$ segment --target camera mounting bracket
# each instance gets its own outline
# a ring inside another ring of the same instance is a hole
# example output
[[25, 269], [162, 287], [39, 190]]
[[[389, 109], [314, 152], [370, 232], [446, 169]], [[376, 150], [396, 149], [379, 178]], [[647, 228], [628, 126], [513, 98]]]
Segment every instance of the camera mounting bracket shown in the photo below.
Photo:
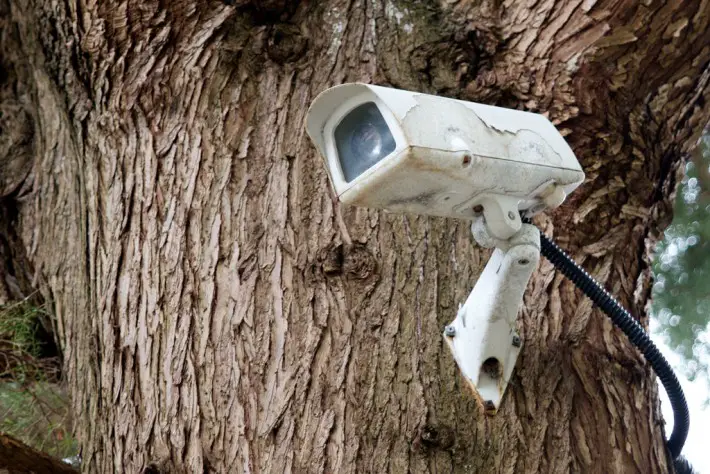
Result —
[[464, 305], [460, 306], [456, 318], [444, 329], [444, 338], [462, 374], [488, 414], [495, 414], [499, 408], [505, 391], [510, 380], [522, 343], [516, 327], [517, 315], [529, 280], [539, 261], [540, 255], [540, 233], [534, 225], [522, 224], [519, 231], [507, 240], [496, 239], [486, 232], [485, 216], [474, 219], [472, 232], [477, 242], [485, 247], [496, 247]]
[[[488, 248], [493, 247], [498, 243], [504, 246], [506, 241], [512, 238], [521, 228], [522, 223], [519, 211], [520, 198], [503, 194], [485, 193], [479, 195], [465, 206], [470, 206], [474, 213], [474, 224], [478, 225], [473, 238], [481, 245]], [[484, 243], [477, 239], [483, 238]]]

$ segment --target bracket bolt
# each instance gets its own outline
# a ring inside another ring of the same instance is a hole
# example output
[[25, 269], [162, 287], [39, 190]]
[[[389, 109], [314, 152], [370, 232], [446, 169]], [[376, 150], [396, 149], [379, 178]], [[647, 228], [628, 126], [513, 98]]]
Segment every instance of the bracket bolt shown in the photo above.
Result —
[[528, 259], [522, 258], [523, 259], [519, 259], [517, 262], [519, 265], [524, 266], [530, 263]]
[[512, 339], [512, 345], [515, 347], [520, 347], [521, 345], [521, 340], [519, 336], [515, 335]]
[[509, 211], [508, 214], [508, 218], [511, 220], [515, 220], [515, 213], [514, 215], [513, 211]]
[[454, 337], [456, 333], [456, 330], [454, 326], [453, 325], [449, 325], [445, 327], [445, 332], [446, 336], [450, 337]]

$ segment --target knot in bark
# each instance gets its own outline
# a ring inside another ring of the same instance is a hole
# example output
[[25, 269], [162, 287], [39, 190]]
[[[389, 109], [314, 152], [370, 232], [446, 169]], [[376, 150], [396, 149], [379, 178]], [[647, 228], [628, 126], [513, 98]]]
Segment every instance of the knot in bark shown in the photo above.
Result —
[[223, 4], [236, 7], [243, 10], [248, 13], [252, 14], [254, 19], [261, 24], [267, 24], [285, 20], [292, 15], [298, 7], [299, 1], [291, 0], [222, 0]]
[[332, 244], [322, 250], [320, 256], [322, 272], [327, 276], [334, 276], [342, 274], [343, 266], [343, 244]]
[[267, 43], [267, 53], [270, 59], [276, 63], [283, 64], [296, 61], [302, 57], [306, 49], [307, 43], [307, 38], [303, 36], [299, 28], [294, 25], [284, 24], [280, 24], [273, 27], [270, 33]]
[[364, 244], [357, 243], [346, 246], [344, 253], [343, 266], [344, 273], [355, 279], [366, 279], [376, 271], [377, 265], [374, 256]]
[[454, 443], [454, 437], [453, 430], [447, 426], [443, 425], [436, 425], [428, 423], [420, 428], [419, 433], [415, 441], [415, 446], [421, 450], [432, 449], [449, 449]]
[[377, 264], [373, 255], [365, 245], [358, 243], [344, 245], [342, 244], [332, 244], [322, 250], [320, 258], [322, 271], [327, 276], [331, 276], [344, 275], [349, 278], [361, 280], [367, 278], [373, 274], [377, 268]]

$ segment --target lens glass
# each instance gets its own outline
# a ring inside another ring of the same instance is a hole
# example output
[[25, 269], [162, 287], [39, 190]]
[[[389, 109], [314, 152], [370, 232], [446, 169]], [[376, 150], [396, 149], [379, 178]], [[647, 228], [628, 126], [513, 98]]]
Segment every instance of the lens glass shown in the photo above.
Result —
[[346, 181], [350, 182], [375, 164], [394, 151], [396, 144], [395, 140], [387, 125], [385, 120], [374, 102], [368, 102], [357, 107], [347, 114], [336, 127], [334, 133], [336, 145], [342, 170]]

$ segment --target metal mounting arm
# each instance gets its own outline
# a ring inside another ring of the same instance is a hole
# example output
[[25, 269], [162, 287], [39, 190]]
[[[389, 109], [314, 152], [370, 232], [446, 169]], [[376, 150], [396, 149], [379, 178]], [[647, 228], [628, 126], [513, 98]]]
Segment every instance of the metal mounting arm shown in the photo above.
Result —
[[535, 226], [524, 224], [510, 239], [503, 241], [491, 237], [481, 238], [481, 227], [485, 224], [483, 218], [478, 218], [471, 227], [478, 243], [496, 248], [464, 305], [460, 307], [456, 317], [444, 330], [444, 337], [463, 375], [484, 406], [486, 414], [496, 414], [514, 368], [522, 343], [516, 329], [517, 316], [527, 284], [539, 261], [540, 255], [540, 234]]

